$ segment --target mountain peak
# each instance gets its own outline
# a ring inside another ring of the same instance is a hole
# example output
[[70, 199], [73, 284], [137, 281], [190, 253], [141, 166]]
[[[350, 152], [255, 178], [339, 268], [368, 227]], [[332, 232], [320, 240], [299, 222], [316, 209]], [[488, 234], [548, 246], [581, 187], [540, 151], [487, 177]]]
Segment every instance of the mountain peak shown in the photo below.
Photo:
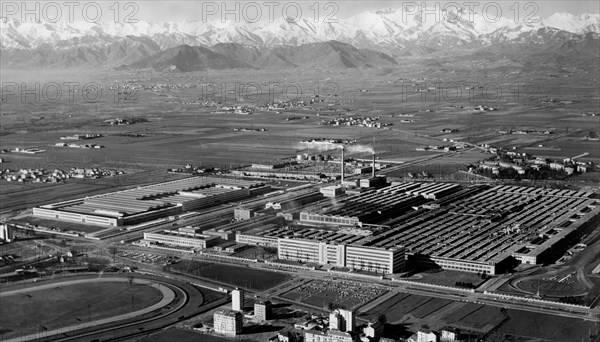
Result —
[[[410, 55], [479, 47], [513, 42], [524, 47], [528, 41], [538, 46], [561, 37], [570, 37], [579, 41], [590, 32], [592, 39], [597, 39], [600, 32], [600, 14], [573, 15], [568, 13], [556, 13], [545, 19], [531, 24], [518, 23], [503, 17], [497, 22], [491, 23], [477, 14], [474, 21], [469, 20], [470, 16], [464, 14], [465, 9], [456, 9], [462, 13], [457, 20], [437, 22], [430, 20], [423, 22], [417, 14], [404, 19], [402, 11], [390, 7], [378, 10], [369, 10], [334, 23], [321, 21], [315, 22], [308, 18], [292, 22], [281, 17], [271, 22], [243, 23], [215, 20], [207, 22], [193, 21], [149, 23], [142, 21], [135, 24], [115, 23], [62, 22], [50, 23], [20, 22], [14, 19], [0, 22], [0, 48], [4, 57], [17, 56], [15, 60], [9, 60], [8, 65], [18, 65], [34, 60], [38, 63], [51, 63], [52, 58], [43, 54], [76, 54], [72, 51], [88, 49], [90, 56], [81, 63], [118, 64], [129, 64], [157, 52], [179, 47], [179, 51], [186, 49], [193, 55], [197, 52], [194, 47], [213, 47], [220, 43], [233, 43], [261, 48], [270, 48], [282, 46], [300, 46], [305, 44], [327, 42], [333, 47], [337, 44], [349, 44], [356, 48], [377, 50], [396, 55]], [[276, 56], [262, 56], [278, 65], [291, 65], [295, 63]], [[124, 52], [123, 40], [126, 36], [131, 41], [127, 53], [111, 51], [116, 45]], [[257, 53], [252, 50], [245, 51], [236, 47], [237, 53]]]

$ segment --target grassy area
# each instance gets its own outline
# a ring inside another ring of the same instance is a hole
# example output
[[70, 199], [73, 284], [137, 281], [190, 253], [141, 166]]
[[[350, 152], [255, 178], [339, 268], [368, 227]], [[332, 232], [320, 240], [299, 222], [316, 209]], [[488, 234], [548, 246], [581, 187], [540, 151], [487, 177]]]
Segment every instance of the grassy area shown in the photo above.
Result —
[[0, 313], [0, 319], [3, 329], [0, 333], [0, 338], [7, 338], [29, 334], [114, 316], [142, 309], [160, 301], [162, 294], [156, 289], [147, 285], [137, 284], [130, 284], [126, 282], [92, 282], [72, 285], [64, 284], [58, 284], [52, 288], [37, 291], [33, 288], [28, 291], [1, 298], [2, 306]]
[[511, 319], [499, 329], [499, 332], [510, 335], [527, 337], [532, 338], [539, 338], [545, 341], [588, 341], [589, 332], [597, 333], [598, 329], [593, 322], [544, 314], [534, 313], [518, 310], [510, 310], [509, 308], [508, 313]]
[[264, 291], [277, 285], [290, 278], [287, 274], [273, 272], [244, 267], [215, 263], [191, 261], [186, 261], [173, 265], [173, 269], [195, 276], [209, 279], [239, 287], [246, 288], [252, 290]]
[[492, 329], [503, 321], [505, 318], [499, 307], [485, 306], [481, 306], [477, 309], [462, 317], [456, 316], [450, 321], [450, 324], [461, 327], [471, 328], [477, 331], [482, 331], [486, 332]]
[[456, 286], [456, 282], [472, 283], [475, 287], [486, 281], [477, 275], [472, 273], [461, 272], [445, 270], [437, 272], [422, 272], [417, 274], [415, 278], [410, 278], [411, 281], [421, 282], [445, 286]]

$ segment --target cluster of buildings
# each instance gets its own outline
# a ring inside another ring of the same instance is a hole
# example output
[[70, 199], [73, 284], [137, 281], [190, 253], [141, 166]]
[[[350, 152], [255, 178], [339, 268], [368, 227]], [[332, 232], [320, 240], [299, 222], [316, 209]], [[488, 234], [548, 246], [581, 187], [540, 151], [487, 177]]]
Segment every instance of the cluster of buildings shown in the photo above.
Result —
[[474, 110], [482, 112], [489, 111], [497, 111], [498, 109], [497, 107], [493, 107], [485, 105], [478, 105], [473, 107]]
[[[359, 330], [356, 323], [355, 311], [343, 309], [335, 309], [330, 313], [328, 318], [320, 318], [312, 315], [319, 321], [312, 324], [308, 322], [296, 324], [294, 328], [302, 332], [303, 340], [307, 342], [378, 342], [384, 331], [384, 323], [374, 320], [369, 322]], [[226, 309], [217, 310], [213, 315], [213, 328], [216, 333], [231, 336], [243, 334], [245, 316], [256, 322], [264, 322], [273, 319], [271, 301], [255, 301], [253, 315], [244, 315], [244, 308], [245, 299], [244, 290], [237, 288], [231, 292], [232, 305], [230, 310]], [[279, 332], [278, 336], [270, 340], [284, 342], [298, 341], [288, 333], [290, 329], [285, 329]]]
[[[235, 288], [231, 293], [231, 299], [232, 301], [231, 310], [224, 309], [218, 310], [213, 314], [213, 328], [216, 333], [231, 336], [240, 335], [243, 331], [243, 325], [245, 305], [245, 293], [243, 289]], [[257, 322], [263, 322], [272, 319], [272, 302], [268, 301], [256, 301], [254, 304], [254, 309], [253, 320]]]
[[83, 168], [72, 168], [68, 171], [58, 170], [51, 171], [43, 169], [26, 169], [12, 170], [8, 168], [0, 171], [0, 179], [12, 182], [24, 182], [47, 183], [55, 183], [68, 180], [69, 179], [95, 179], [105, 177], [109, 177], [123, 174], [123, 171], [111, 170], [104, 170], [96, 168], [91, 168], [87, 169]]
[[60, 139], [63, 140], [86, 140], [98, 138], [103, 136], [102, 134], [96, 133], [87, 133], [85, 134], [75, 134], [71, 136], [61, 136]]
[[445, 128], [439, 131], [442, 133], [453, 133], [458, 132], [458, 129]]
[[501, 130], [497, 132], [500, 134], [515, 134], [519, 135], [534, 134], [541, 134], [548, 135], [553, 133], [552, 131], [548, 130], [537, 130], [531, 129], [519, 130], [511, 129], [509, 130]]
[[235, 132], [253, 132], [251, 131], [263, 132], [267, 131], [267, 129], [262, 127], [258, 128], [237, 127], [232, 129]]
[[129, 125], [133, 123], [128, 119], [122, 118], [115, 118], [113, 119], [109, 119], [104, 121], [104, 123], [112, 126], [117, 125]]
[[561, 161], [553, 161], [546, 158], [532, 156], [525, 152], [509, 151], [499, 151], [494, 148], [494, 153], [499, 155], [492, 160], [487, 160], [479, 162], [477, 168], [484, 171], [488, 171], [495, 175], [502, 175], [504, 170], [513, 170], [519, 175], [528, 175], [528, 172], [533, 171], [539, 172], [546, 170], [551, 170], [560, 172], [566, 175], [571, 175], [575, 173], [586, 173], [593, 165], [590, 163], [576, 160], [583, 156], [587, 155], [587, 153], [570, 158], [565, 158]]
[[195, 166], [190, 164], [186, 164], [184, 167], [180, 168], [171, 168], [167, 170], [168, 172], [173, 173], [197, 174], [204, 174], [216, 171], [217, 169], [210, 167], [206, 168], [206, 167]]
[[[336, 309], [331, 312], [328, 317], [322, 319], [317, 317], [313, 324], [303, 323], [305, 324], [296, 324], [295, 328], [303, 332], [302, 335], [305, 342], [370, 342], [385, 341], [382, 337], [384, 330], [384, 323], [377, 320], [371, 320], [365, 325], [359, 327], [356, 323], [355, 311], [343, 309]], [[291, 334], [288, 334], [284, 331], [279, 333], [276, 338], [271, 341], [286, 342], [296, 342], [297, 340], [293, 338]]]
[[104, 148], [104, 145], [92, 144], [84, 144], [66, 143], [62, 143], [58, 142], [60, 143], [55, 143], [55, 146], [58, 147], [78, 148], [86, 149], [90, 149], [94, 148], [98, 149], [100, 148]]
[[391, 123], [385, 123], [380, 121], [380, 117], [356, 117], [353, 116], [349, 117], [343, 117], [335, 118], [328, 120], [321, 120], [320, 125], [345, 126], [356, 126], [361, 127], [380, 128], [390, 126], [393, 124]]
[[462, 145], [427, 145], [429, 146], [419, 147], [415, 148], [416, 151], [424, 151], [443, 152], [448, 152], [455, 151], [460, 148], [464, 148], [466, 146]]
[[14, 149], [4, 150], [2, 150], [2, 153], [10, 152], [13, 153], [32, 154], [36, 154], [45, 152], [47, 151], [36, 147], [25, 148], [19, 147], [15, 147]]

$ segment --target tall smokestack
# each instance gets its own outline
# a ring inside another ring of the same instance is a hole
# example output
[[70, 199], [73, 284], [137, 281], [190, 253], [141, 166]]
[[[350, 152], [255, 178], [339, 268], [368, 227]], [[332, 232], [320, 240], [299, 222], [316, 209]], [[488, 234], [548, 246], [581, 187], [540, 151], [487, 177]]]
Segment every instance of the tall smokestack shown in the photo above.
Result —
[[344, 165], [345, 167], [344, 158], [344, 147], [342, 147], [341, 162], [341, 183], [343, 187], [344, 179]]
[[376, 177], [375, 176], [375, 153], [373, 153], [372, 156], [372, 178]]

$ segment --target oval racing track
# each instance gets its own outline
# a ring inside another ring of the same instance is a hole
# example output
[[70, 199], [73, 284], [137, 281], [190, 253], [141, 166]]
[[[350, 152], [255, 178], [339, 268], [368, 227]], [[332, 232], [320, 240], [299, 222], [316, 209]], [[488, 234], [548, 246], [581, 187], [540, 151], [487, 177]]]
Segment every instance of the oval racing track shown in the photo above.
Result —
[[[168, 316], [172, 315], [184, 307], [188, 302], [188, 295], [186, 291], [167, 279], [163, 281], [155, 279], [133, 278], [132, 283], [151, 286], [160, 291], [162, 295], [161, 300], [154, 304], [142, 309], [122, 314], [93, 321], [46, 331], [42, 333], [31, 334], [12, 338], [3, 341], [9, 342], [28, 341], [36, 340], [43, 341], [66, 341], [113, 331], [120, 328], [133, 327], [145, 323], [159, 320]], [[0, 298], [27, 292], [42, 290], [59, 286], [67, 286], [92, 282], [130, 282], [129, 278], [110, 275], [106, 277], [100, 278], [96, 276], [83, 279], [67, 280], [58, 282], [52, 281], [46, 284], [3, 292], [0, 294]], [[144, 318], [140, 317], [162, 309], [170, 305], [168, 304], [175, 304], [166, 312]], [[141, 318], [135, 321], [136, 316]]]

